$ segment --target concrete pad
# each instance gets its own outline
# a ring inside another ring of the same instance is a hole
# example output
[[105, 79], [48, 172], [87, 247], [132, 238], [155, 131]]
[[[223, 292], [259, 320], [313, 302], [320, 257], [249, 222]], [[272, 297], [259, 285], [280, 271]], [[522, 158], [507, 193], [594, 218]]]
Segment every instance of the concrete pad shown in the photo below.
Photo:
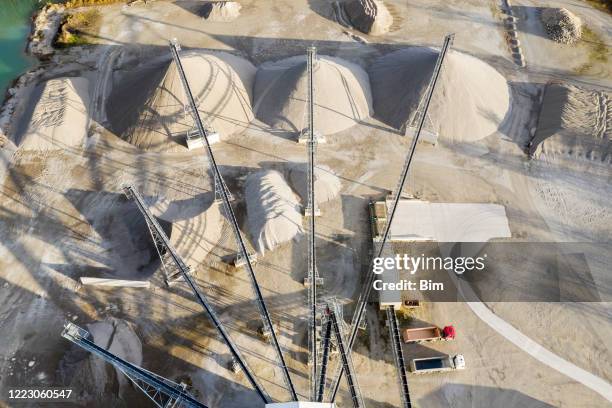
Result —
[[337, 406], [333, 403], [328, 403], [308, 402], [301, 401], [297, 402], [275, 403], [270, 404], [266, 404], [265, 408], [334, 408]]
[[114, 279], [97, 278], [89, 277], [81, 277], [80, 280], [81, 284], [85, 285], [96, 286], [121, 287], [144, 288], [149, 288], [150, 284], [149, 281], [124, 280]]

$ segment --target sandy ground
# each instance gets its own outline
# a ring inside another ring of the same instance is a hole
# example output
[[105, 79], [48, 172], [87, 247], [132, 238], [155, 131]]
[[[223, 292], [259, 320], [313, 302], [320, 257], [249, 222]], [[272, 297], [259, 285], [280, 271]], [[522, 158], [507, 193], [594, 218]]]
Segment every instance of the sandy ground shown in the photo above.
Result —
[[[544, 72], [550, 75], [563, 77], [569, 73], [583, 73], [587, 77], [596, 78], [596, 83], [610, 85], [610, 69], [609, 62], [605, 63], [594, 61], [591, 51], [593, 39], [580, 41], [571, 46], [550, 42], [539, 15], [541, 9], [548, 7], [566, 8], [583, 20], [584, 26], [593, 31], [598, 38], [595, 42], [609, 44], [612, 33], [610, 26], [610, 16], [600, 11], [587, 6], [585, 2], [576, 0], [560, 1], [540, 1], [520, 0], [513, 2], [513, 10], [518, 19], [517, 25], [519, 32], [518, 38], [524, 43], [523, 47], [526, 61], [534, 70]], [[611, 56], [609, 47], [604, 47], [608, 60]], [[580, 80], [589, 83], [594, 82], [582, 76]]]
[[[95, 33], [101, 45], [60, 53], [53, 58], [63, 66], [47, 70], [46, 77], [77, 74], [90, 79], [91, 125], [84, 149], [69, 147], [58, 153], [17, 153], [9, 163], [2, 181], [0, 208], [0, 331], [7, 333], [0, 348], [0, 400], [6, 399], [6, 389], [25, 386], [58, 385], [58, 363], [70, 346], [59, 334], [66, 318], [82, 325], [110, 316], [132, 322], [143, 345], [143, 366], [165, 377], [190, 383], [195, 396], [211, 407], [262, 407], [244, 377], [228, 370], [229, 354], [186, 287], [164, 288], [156, 257], [147, 244], [147, 232], [121, 193], [122, 182], [133, 182], [146, 197], [180, 202], [198, 197], [204, 204], [189, 217], [217, 219], [204, 152], [144, 153], [108, 131], [104, 106], [113, 84], [144, 62], [167, 53], [166, 40], [175, 36], [186, 47], [229, 50], [256, 63], [302, 54], [313, 43], [320, 51], [365, 66], [375, 58], [405, 45], [439, 45], [447, 31], [457, 32], [455, 48], [487, 61], [509, 79], [514, 105], [498, 132], [476, 143], [419, 147], [408, 186], [410, 192], [429, 201], [498, 203], [505, 206], [515, 240], [611, 240], [610, 169], [581, 164], [569, 170], [558, 163], [530, 162], [523, 151], [536, 118], [542, 84], [551, 76], [569, 76], [570, 81], [605, 84], [611, 80], [604, 66], [580, 78], [561, 64], [539, 62], [536, 49], [548, 50], [550, 43], [526, 36], [523, 40], [529, 70], [517, 71], [505, 42], [501, 16], [493, 4], [476, 1], [388, 1], [395, 22], [388, 34], [374, 39], [345, 29], [334, 22], [331, 4], [323, 0], [293, 1], [242, 1], [241, 17], [232, 24], [204, 22], [190, 11], [193, 1], [157, 2], [130, 7], [112, 6], [103, 8], [103, 27]], [[465, 371], [409, 378], [412, 401], [422, 407], [595, 407], [609, 404], [601, 395], [536, 360], [497, 333], [460, 303], [427, 303], [415, 317], [441, 326], [452, 322], [460, 332], [454, 343], [405, 346], [405, 356], [464, 353], [468, 367]], [[318, 161], [334, 170], [343, 182], [339, 198], [321, 205], [322, 215], [317, 224], [319, 272], [325, 279], [324, 293], [344, 302], [347, 319], [369, 260], [370, 238], [366, 203], [394, 188], [409, 141], [373, 118], [353, 128], [327, 137], [327, 145], [320, 145]], [[192, 255], [193, 245], [180, 246], [194, 260], [195, 276], [266, 390], [276, 401], [288, 400], [273, 349], [256, 335], [259, 319], [247, 273], [225, 263], [236, 251], [228, 226], [209, 228], [196, 225], [172, 229], [171, 240], [179, 243], [187, 235], [202, 234], [214, 249], [204, 258]], [[514, 304], [488, 305], [496, 313], [544, 347], [608, 382], [612, 381], [609, 344], [611, 304]], [[302, 282], [306, 269], [306, 241], [302, 239], [265, 254], [255, 268], [297, 389], [302, 398], [308, 393], [306, 295]], [[241, 192], [246, 175], [260, 168], [286, 170], [293, 162], [306, 160], [305, 146], [255, 120], [247, 130], [213, 147], [230, 190], [237, 196], [235, 209], [246, 232], [245, 207]], [[390, 347], [382, 316], [372, 308], [368, 311], [369, 332], [358, 339], [354, 360], [367, 406], [396, 407], [400, 402]], [[152, 290], [79, 288], [78, 276], [119, 271], [151, 277]], [[71, 406], [106, 406], [104, 401], [82, 400]], [[338, 398], [339, 406], [350, 406], [344, 384]], [[609, 17], [585, 8], [594, 21], [609, 21]], [[569, 52], [556, 58], [566, 62], [579, 57]], [[74, 390], [79, 395], [87, 396], [87, 390]], [[135, 400], [145, 401], [134, 391]]]

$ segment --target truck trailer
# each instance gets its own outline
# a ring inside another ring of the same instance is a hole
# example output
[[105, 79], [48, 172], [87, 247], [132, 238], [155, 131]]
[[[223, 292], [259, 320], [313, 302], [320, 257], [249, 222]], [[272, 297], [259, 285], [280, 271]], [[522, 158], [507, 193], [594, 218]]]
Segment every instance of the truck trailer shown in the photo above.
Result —
[[441, 340], [451, 340], [455, 338], [456, 332], [453, 326], [447, 326], [441, 329], [436, 326], [427, 326], [429, 327], [415, 328], [408, 328], [403, 330], [402, 336], [405, 343], [417, 343]]

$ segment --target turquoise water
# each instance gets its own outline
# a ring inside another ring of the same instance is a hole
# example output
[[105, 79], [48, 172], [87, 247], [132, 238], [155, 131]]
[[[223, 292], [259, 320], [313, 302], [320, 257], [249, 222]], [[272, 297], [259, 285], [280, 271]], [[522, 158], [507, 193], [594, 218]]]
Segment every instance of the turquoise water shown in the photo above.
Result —
[[7, 86], [18, 76], [37, 62], [33, 59], [25, 55], [25, 47], [30, 28], [30, 17], [32, 12], [39, 3], [38, 0], [0, 0], [0, 101], [3, 97]]

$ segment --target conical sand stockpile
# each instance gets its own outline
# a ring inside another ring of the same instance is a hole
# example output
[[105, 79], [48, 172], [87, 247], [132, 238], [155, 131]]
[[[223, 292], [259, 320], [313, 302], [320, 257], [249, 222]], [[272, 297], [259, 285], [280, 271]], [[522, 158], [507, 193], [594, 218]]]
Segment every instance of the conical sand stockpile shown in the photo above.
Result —
[[219, 204], [213, 201], [213, 194], [199, 194], [186, 199], [173, 199], [163, 198], [156, 201], [150, 207], [154, 215], [165, 221], [172, 223], [171, 231], [169, 238], [174, 247], [188, 265], [195, 266], [201, 264], [217, 243], [222, 233], [224, 221]]
[[[145, 150], [156, 151], [173, 151], [185, 149], [185, 135], [188, 130], [193, 129], [193, 120], [185, 109], [186, 98], [177, 68], [172, 61], [169, 65], [155, 67], [132, 75], [115, 87], [118, 91], [111, 97], [108, 107], [108, 114], [112, 130], [126, 141]], [[223, 137], [243, 131], [254, 118], [251, 106], [255, 67], [248, 61], [227, 53], [196, 50], [181, 52], [181, 61], [198, 107], [200, 115], [205, 124], [216, 131]]]
[[[330, 201], [337, 197], [341, 188], [341, 183], [338, 177], [328, 166], [322, 165], [317, 165], [314, 172], [315, 184], [314, 182], [315, 192], [315, 200], [317, 205]], [[307, 173], [307, 163], [300, 163], [293, 166], [290, 171], [289, 178], [294, 189], [298, 193], [302, 200], [303, 206], [307, 206], [308, 198]]]
[[[323, 56], [319, 56], [314, 69], [315, 105], [315, 129], [325, 136], [344, 130], [369, 117], [371, 113], [371, 94], [368, 75], [361, 67], [338, 58]], [[255, 98], [254, 109], [258, 118], [272, 127], [289, 131], [300, 132], [307, 124], [306, 110], [307, 106], [308, 84], [306, 56], [298, 56], [279, 61], [263, 64], [257, 71], [254, 94]]]
[[47, 81], [37, 87], [33, 93], [32, 99], [33, 110], [26, 129], [20, 130], [17, 143], [22, 151], [45, 151], [64, 150], [77, 147], [83, 147], [87, 136], [89, 95], [88, 90], [88, 80], [84, 78], [58, 78]]
[[[445, 60], [428, 113], [433, 126], [432, 130], [438, 133], [441, 140], [452, 142], [473, 142], [484, 138], [495, 132], [503, 121], [510, 107], [510, 94], [506, 79], [492, 67], [479, 59], [456, 51], [450, 51]], [[395, 128], [400, 129], [412, 117], [424, 95], [432, 74], [439, 53], [436, 49], [421, 47], [409, 47], [381, 57], [372, 65], [369, 71], [372, 87], [376, 115], [384, 122]]]
[[247, 208], [248, 226], [256, 248], [261, 253], [273, 249], [283, 243], [290, 241], [303, 232], [302, 225], [302, 216], [298, 199], [280, 173], [272, 170], [267, 170], [252, 174], [246, 179], [245, 193]]

